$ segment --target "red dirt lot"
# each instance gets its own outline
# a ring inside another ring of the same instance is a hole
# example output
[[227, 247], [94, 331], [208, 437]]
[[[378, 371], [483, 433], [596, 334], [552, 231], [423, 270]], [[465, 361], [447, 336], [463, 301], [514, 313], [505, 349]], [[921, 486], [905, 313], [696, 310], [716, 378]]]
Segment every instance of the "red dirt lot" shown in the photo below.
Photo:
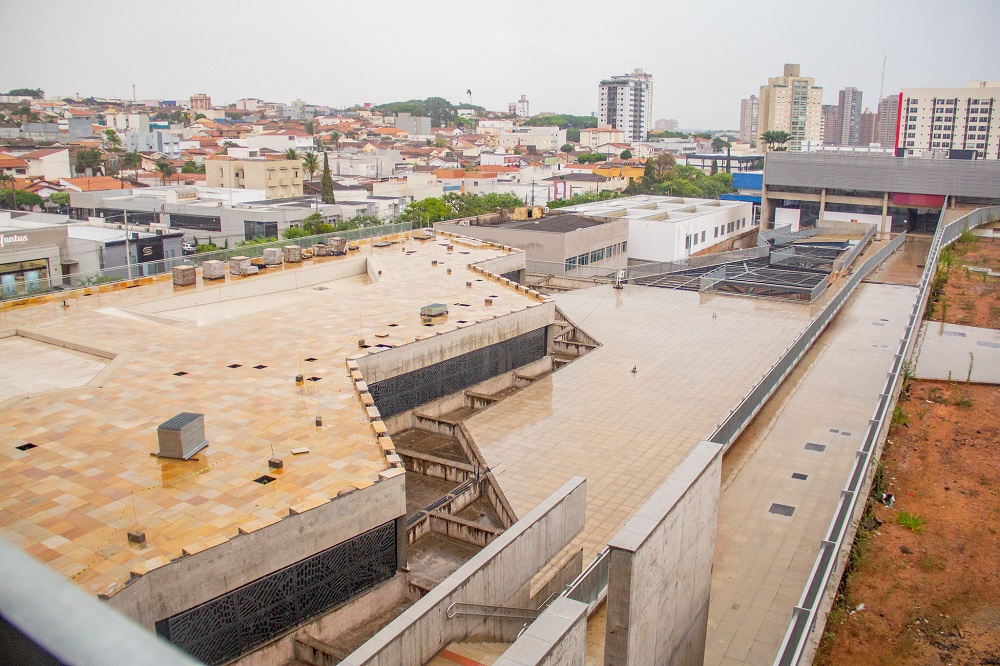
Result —
[[[883, 454], [881, 476], [876, 476], [872, 495], [881, 498], [880, 480], [895, 497], [895, 508], [871, 501], [872, 512], [863, 518], [845, 580], [828, 620], [827, 629], [814, 663], [823, 665], [858, 664], [1000, 664], [1000, 386], [914, 381], [898, 403], [905, 417], [897, 415]], [[913, 529], [900, 524], [910, 514]]]
[[1000, 272], [1000, 238], [977, 238], [971, 242], [959, 242], [951, 246], [954, 258], [942, 291], [928, 316], [931, 320], [963, 325], [991, 328], [1000, 328], [1000, 278], [985, 276], [981, 273], [968, 271], [966, 266], [990, 269], [995, 272]]

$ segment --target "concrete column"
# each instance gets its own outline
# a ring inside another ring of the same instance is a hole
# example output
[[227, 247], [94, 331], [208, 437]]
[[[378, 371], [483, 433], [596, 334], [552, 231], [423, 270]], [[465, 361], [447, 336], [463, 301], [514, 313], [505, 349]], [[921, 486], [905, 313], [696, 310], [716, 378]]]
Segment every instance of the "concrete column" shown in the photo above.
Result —
[[822, 188], [821, 191], [820, 204], [817, 222], [817, 227], [820, 220], [822, 220], [825, 210], [826, 196], [827, 192], [826, 188]]
[[605, 665], [610, 666], [699, 665], [703, 663], [707, 628], [721, 473], [722, 445], [703, 441], [678, 467], [662, 486], [609, 543], [610, 552], [605, 649]]
[[882, 211], [881, 220], [879, 228], [879, 239], [884, 239], [887, 235], [887, 230], [885, 230], [885, 225], [887, 216], [889, 192], [884, 193]]
[[397, 570], [404, 570], [407, 566], [407, 516], [403, 515], [395, 518], [396, 542]]
[[772, 229], [773, 225], [770, 220], [771, 210], [771, 206], [767, 196], [767, 192], [766, 183], [762, 186], [760, 210], [760, 231], [766, 231]]

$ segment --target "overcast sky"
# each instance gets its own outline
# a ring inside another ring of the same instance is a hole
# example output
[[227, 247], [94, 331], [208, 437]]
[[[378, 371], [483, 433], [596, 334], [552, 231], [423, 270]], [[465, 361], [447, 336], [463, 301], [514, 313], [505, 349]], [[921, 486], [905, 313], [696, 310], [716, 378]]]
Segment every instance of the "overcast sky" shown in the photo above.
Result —
[[0, 88], [41, 87], [49, 94], [75, 94], [130, 98], [134, 82], [138, 99], [185, 99], [201, 91], [221, 105], [246, 96], [286, 102], [296, 99], [338, 106], [440, 96], [455, 102], [467, 101], [470, 88], [473, 102], [499, 111], [522, 94], [529, 96], [531, 113], [550, 111], [586, 115], [597, 110], [597, 85], [601, 78], [643, 68], [654, 76], [653, 118], [677, 118], [682, 128], [738, 128], [739, 101], [782, 72], [783, 63], [795, 62], [824, 89], [825, 102], [836, 103], [838, 89], [853, 85], [863, 90], [863, 104], [874, 108], [879, 92], [883, 54], [887, 54], [884, 93], [896, 93], [902, 87], [964, 86], [969, 80], [1000, 80], [1000, 0], [836, 0], [750, 0], [610, 2], [572, 1], [382, 0], [344, 3], [334, 0], [271, 0], [139, 2], [0, 0], [0, 25], [4, 26]]

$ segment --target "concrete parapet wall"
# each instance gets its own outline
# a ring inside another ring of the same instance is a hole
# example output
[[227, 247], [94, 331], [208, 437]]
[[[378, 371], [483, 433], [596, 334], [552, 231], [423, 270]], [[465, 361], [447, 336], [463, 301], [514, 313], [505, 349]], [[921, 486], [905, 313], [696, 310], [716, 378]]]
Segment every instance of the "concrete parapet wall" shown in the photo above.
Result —
[[499, 275], [526, 269], [526, 253], [520, 249], [491, 259], [487, 259], [476, 263], [475, 266]]
[[584, 527], [586, 506], [586, 480], [575, 476], [401, 615], [340, 663], [346, 666], [421, 666], [449, 643], [475, 635], [496, 635], [502, 632], [501, 623], [514, 624], [513, 632], [521, 627], [514, 621], [466, 615], [448, 616], [448, 608], [454, 603], [506, 605], [523, 597], [522, 603], [527, 601], [526, 591], [533, 575], [566, 546]]
[[721, 475], [722, 445], [702, 441], [609, 543], [610, 555], [605, 652], [605, 664], [610, 666], [670, 664], [674, 665], [701, 664], [704, 658]]
[[552, 603], [527, 629], [494, 664], [494, 666], [575, 666], [584, 663], [586, 648], [586, 618], [587, 604], [566, 598], [559, 598]]
[[403, 518], [406, 513], [404, 474], [399, 475], [335, 498], [314, 508], [279, 519], [267, 525], [259, 521], [245, 533], [235, 534], [222, 543], [155, 568], [140, 576], [108, 599], [107, 603], [151, 631], [156, 622], [198, 605], [392, 520]]
[[355, 359], [369, 386], [389, 378], [415, 371], [430, 365], [493, 345], [552, 324], [554, 320], [555, 307], [553, 302], [535, 302], [523, 309], [467, 327], [447, 332], [374, 354], [371, 354]]

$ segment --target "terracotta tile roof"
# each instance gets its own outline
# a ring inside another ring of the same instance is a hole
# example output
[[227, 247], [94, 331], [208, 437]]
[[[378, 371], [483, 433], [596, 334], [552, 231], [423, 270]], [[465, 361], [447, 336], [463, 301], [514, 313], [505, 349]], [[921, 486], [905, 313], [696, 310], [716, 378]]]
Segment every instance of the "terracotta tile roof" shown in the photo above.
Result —
[[27, 168], [28, 164], [25, 160], [6, 154], [0, 153], [0, 168]]
[[126, 189], [124, 182], [108, 176], [94, 176], [92, 177], [84, 177], [68, 178], [62, 179], [62, 182], [68, 183], [84, 192], [119, 189]]
[[21, 159], [37, 159], [62, 152], [68, 150], [65, 148], [52, 148], [48, 149], [43, 149], [20, 155]]

